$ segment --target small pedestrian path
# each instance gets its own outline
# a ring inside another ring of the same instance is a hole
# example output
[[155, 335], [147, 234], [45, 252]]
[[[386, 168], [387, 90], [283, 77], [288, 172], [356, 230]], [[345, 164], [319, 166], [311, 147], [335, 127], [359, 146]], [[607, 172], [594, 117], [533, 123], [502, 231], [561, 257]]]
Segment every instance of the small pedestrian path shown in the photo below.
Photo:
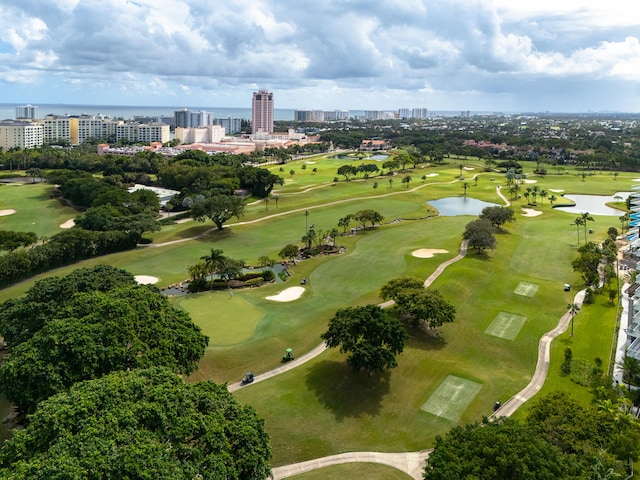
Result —
[[426, 460], [431, 450], [416, 452], [394, 453], [372, 452], [349, 452], [320, 458], [285, 466], [279, 467], [273, 469], [273, 479], [278, 480], [333, 465], [359, 462], [368, 463], [377, 463], [391, 466], [408, 474], [414, 479], [418, 480], [423, 478], [424, 468]]

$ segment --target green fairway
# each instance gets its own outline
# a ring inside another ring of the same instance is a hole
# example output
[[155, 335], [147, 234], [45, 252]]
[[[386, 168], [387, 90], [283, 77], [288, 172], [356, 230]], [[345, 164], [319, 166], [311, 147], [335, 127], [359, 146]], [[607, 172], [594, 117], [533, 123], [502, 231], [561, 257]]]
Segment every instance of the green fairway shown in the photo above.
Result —
[[449, 420], [456, 423], [460, 418], [462, 414], [482, 388], [482, 384], [458, 377], [450, 375], [438, 387], [431, 395], [427, 401], [422, 405], [421, 409], [432, 414]]
[[[173, 304], [189, 313], [194, 322], [199, 325], [205, 335], [209, 336], [209, 347], [237, 344], [248, 340], [254, 332], [256, 326], [263, 316], [264, 312], [249, 302], [246, 297], [235, 295], [231, 291], [223, 293], [216, 292], [218, 296], [227, 296], [226, 301], [221, 300], [214, 302], [212, 293], [202, 293], [175, 297]], [[211, 308], [215, 305], [215, 309]]]
[[529, 297], [533, 297], [536, 293], [540, 285], [524, 282], [520, 282], [517, 286], [514, 291], [515, 294]]
[[[431, 286], [456, 307], [456, 320], [432, 332], [410, 327], [410, 337], [398, 359], [398, 367], [385, 374], [369, 376], [352, 372], [339, 350], [329, 350], [297, 368], [233, 393], [241, 402], [252, 405], [265, 420], [274, 450], [274, 467], [346, 451], [416, 451], [431, 447], [436, 436], [445, 434], [453, 424], [471, 423], [491, 414], [495, 400], [506, 401], [528, 383], [537, 360], [538, 340], [557, 324], [582, 282], [571, 266], [578, 243], [572, 215], [552, 209], [547, 197], [534, 208], [543, 212], [537, 218], [520, 215], [526, 199], [513, 199], [517, 220], [496, 234], [497, 249], [480, 252], [470, 251], [465, 258], [447, 267]], [[429, 200], [462, 195], [458, 163], [414, 169], [408, 189], [402, 185], [398, 176], [333, 182], [342, 160], [314, 158], [285, 165], [286, 184], [278, 188], [278, 202], [248, 204], [243, 218], [232, 220], [219, 232], [210, 223], [187, 222], [170, 225], [153, 234], [154, 245], [86, 261], [38, 277], [65, 274], [78, 267], [104, 263], [125, 269], [134, 274], [159, 277], [159, 288], [187, 279], [187, 268], [215, 248], [255, 266], [262, 255], [278, 260], [278, 252], [288, 243], [299, 244], [310, 223], [320, 232], [337, 228], [338, 219], [362, 209], [375, 209], [385, 217], [380, 226], [337, 237], [345, 252], [308, 259], [290, 267], [291, 277], [284, 283], [242, 290], [208, 292], [171, 298], [173, 304], [187, 311], [211, 341], [198, 370], [187, 381], [237, 382], [246, 370], [259, 374], [280, 366], [283, 351], [290, 346], [298, 357], [318, 345], [329, 321], [339, 308], [382, 302], [378, 291], [388, 280], [405, 274], [426, 280], [440, 264], [458, 255], [465, 226], [474, 216], [430, 217]], [[562, 336], [552, 345], [552, 364], [545, 390], [560, 388], [587, 400], [589, 392], [558, 372], [566, 347], [570, 345], [576, 358], [607, 363], [616, 308], [600, 302], [582, 309], [575, 319], [575, 337]], [[541, 187], [575, 193], [612, 193], [628, 185], [631, 174], [614, 178], [602, 173], [582, 179], [573, 174], [530, 176]], [[502, 204], [495, 190], [503, 176], [477, 169], [466, 172], [469, 197]], [[56, 203], [56, 220], [49, 210], [33, 210], [37, 224], [48, 222], [50, 231], [74, 215]], [[293, 302], [276, 302], [265, 299], [299, 283], [304, 276], [309, 280], [303, 296]], [[609, 226], [620, 226], [616, 217], [595, 217], [593, 240], [603, 239]], [[34, 278], [0, 292], [1, 301], [20, 295], [34, 283]], [[12, 208], [22, 197], [1, 196], [7, 188], [32, 189], [28, 186], [0, 187], [1, 208]], [[35, 185], [33, 203], [50, 205], [46, 186]], [[430, 258], [417, 258], [411, 253], [419, 249], [446, 250]], [[563, 292], [565, 282], [575, 286], [572, 292]], [[469, 175], [479, 173], [477, 185]], [[179, 243], [159, 245], [176, 239]], [[351, 472], [345, 466], [337, 472]]]
[[52, 198], [53, 186], [39, 183], [34, 184], [26, 183], [24, 184], [0, 184], [0, 210], [16, 210], [12, 215], [0, 216], [0, 226], [3, 230], [24, 231], [34, 232], [38, 237], [51, 236], [61, 231], [60, 225], [73, 218], [79, 213], [74, 209], [64, 206], [57, 200]]
[[485, 331], [485, 334], [510, 340], [514, 340], [517, 336], [526, 321], [526, 317], [511, 313], [503, 312], [499, 312], [498, 314]]

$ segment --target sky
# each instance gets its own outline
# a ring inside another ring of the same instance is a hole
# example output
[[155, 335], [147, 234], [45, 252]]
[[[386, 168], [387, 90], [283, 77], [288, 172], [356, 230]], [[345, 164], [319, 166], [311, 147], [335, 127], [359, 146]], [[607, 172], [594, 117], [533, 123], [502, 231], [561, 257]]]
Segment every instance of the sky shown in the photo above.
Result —
[[250, 107], [252, 91], [267, 90], [274, 93], [275, 108], [308, 109], [393, 110], [418, 107], [432, 110], [512, 112], [580, 112], [597, 111], [640, 112], [640, 2], [633, 0], [155, 0], [2, 0], [0, 7], [0, 103], [43, 104]]

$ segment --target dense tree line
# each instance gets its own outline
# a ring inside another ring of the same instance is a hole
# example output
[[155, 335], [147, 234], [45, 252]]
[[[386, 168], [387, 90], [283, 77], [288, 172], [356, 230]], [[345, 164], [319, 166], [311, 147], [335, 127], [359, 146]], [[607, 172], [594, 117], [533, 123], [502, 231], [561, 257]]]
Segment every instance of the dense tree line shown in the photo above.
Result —
[[154, 368], [150, 369], [115, 372], [101, 378], [76, 384], [68, 391], [54, 396], [40, 404], [24, 430], [16, 431], [13, 438], [5, 442], [0, 452], [0, 477], [18, 480], [46, 480], [54, 478], [83, 479], [164, 479], [263, 480], [270, 475], [271, 449], [263, 422], [251, 407], [240, 405], [227, 390], [226, 386], [207, 382], [187, 385], [174, 373], [167, 369]]
[[640, 423], [615, 401], [618, 397], [610, 387], [603, 390], [609, 392], [614, 401], [602, 395], [595, 395], [595, 405], [585, 407], [564, 393], [550, 394], [534, 403], [524, 421], [503, 418], [454, 428], [447, 434], [436, 438], [436, 445], [427, 462], [424, 475], [425, 480], [455, 480], [467, 478], [492, 480], [497, 479], [574, 479], [579, 480], [628, 477], [628, 460], [637, 460], [640, 452]]
[[25, 425], [0, 447], [0, 478], [22, 479], [81, 478], [85, 479], [116, 478], [144, 479], [148, 478], [264, 480], [270, 473], [271, 446], [262, 421], [251, 408], [238, 405], [225, 386], [207, 382], [187, 385], [178, 375], [193, 373], [209, 341], [185, 312], [174, 308], [156, 287], [138, 284], [129, 272], [106, 266], [77, 269], [64, 278], [50, 277], [37, 282], [22, 298], [10, 300], [0, 305], [0, 332], [9, 347], [0, 369], [0, 389], [19, 410], [18, 420]]

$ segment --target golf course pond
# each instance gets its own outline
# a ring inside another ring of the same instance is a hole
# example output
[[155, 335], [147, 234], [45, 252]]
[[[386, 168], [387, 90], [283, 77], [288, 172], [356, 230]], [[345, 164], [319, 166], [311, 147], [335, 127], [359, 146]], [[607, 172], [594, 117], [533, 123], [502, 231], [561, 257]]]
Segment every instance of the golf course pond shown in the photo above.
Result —
[[383, 161], [389, 158], [389, 154], [376, 154], [368, 156], [364, 156], [360, 157], [355, 155], [350, 155], [340, 154], [332, 157], [333, 159], [342, 160], [368, 160]]
[[[632, 192], [617, 192], [611, 195], [566, 194], [561, 197], [576, 204], [572, 206], [555, 205], [554, 208], [568, 213], [581, 214], [587, 212], [593, 215], [612, 216], [620, 216], [625, 212], [605, 205], [609, 203], [625, 201]], [[563, 202], [560, 198], [558, 201]]]
[[448, 197], [427, 202], [431, 206], [437, 209], [440, 216], [447, 216], [470, 215], [476, 216], [480, 214], [484, 208], [492, 206], [500, 206], [497, 204], [483, 201], [473, 198], [465, 196], [461, 196], [459, 197]]

